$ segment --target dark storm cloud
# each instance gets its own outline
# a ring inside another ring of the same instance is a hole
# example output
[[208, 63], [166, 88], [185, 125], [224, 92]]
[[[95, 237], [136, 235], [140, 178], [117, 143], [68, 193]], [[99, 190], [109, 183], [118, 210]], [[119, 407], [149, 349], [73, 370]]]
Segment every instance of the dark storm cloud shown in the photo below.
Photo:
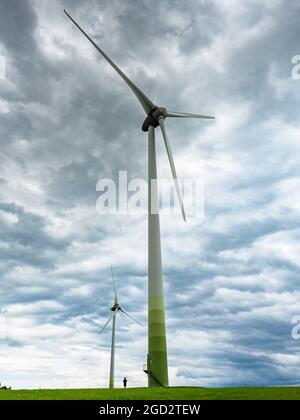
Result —
[[[46, 266], [54, 264], [53, 256], [48, 255], [49, 251], [60, 252], [69, 244], [65, 240], [61, 240], [50, 237], [44, 230], [47, 224], [46, 220], [39, 216], [26, 211], [23, 208], [12, 203], [2, 203], [0, 205], [0, 210], [3, 217], [4, 215], [4, 221], [0, 220], [0, 225], [2, 241], [8, 245], [1, 251], [1, 260], [13, 262], [18, 265], [23, 264]], [[12, 216], [16, 218], [12, 223], [7, 223], [5, 216]]]
[[1, 40], [12, 53], [26, 56], [28, 51], [36, 46], [34, 35], [34, 31], [37, 22], [37, 18], [32, 6], [28, 0], [25, 0], [21, 2], [17, 0], [3, 0], [0, 7], [1, 15]]

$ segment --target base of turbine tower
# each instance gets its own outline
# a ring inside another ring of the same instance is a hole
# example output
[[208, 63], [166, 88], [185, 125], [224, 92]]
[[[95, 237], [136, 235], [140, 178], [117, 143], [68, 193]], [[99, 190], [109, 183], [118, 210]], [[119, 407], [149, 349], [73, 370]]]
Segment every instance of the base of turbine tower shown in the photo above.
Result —
[[168, 379], [166, 376], [165, 381], [165, 383], [162, 383], [153, 372], [151, 368], [151, 361], [149, 356], [148, 354], [147, 361], [147, 365], [143, 365], [143, 371], [147, 374], [148, 378], [148, 387], [168, 387]]

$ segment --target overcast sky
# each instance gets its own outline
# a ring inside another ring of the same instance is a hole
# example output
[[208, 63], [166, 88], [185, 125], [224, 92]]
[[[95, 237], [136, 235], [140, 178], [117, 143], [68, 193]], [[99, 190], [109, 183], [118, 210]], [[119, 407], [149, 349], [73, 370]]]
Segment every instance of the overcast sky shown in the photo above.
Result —
[[[141, 371], [147, 355], [147, 222], [146, 216], [100, 215], [96, 213], [97, 181], [103, 178], [117, 179], [119, 170], [128, 170], [128, 178], [147, 178], [147, 137], [141, 130], [144, 114], [132, 93], [63, 13], [64, 6], [155, 103], [175, 110], [216, 115], [216, 121], [166, 120], [179, 178], [202, 175], [205, 187], [205, 222], [199, 226], [185, 226], [180, 216], [162, 217], [161, 222], [170, 376], [170, 385], [224, 386], [229, 385], [283, 385], [300, 383], [300, 341], [291, 339], [292, 318], [300, 313], [300, 228], [299, 224], [300, 208], [300, 131], [299, 108], [300, 81], [291, 77], [292, 57], [300, 53], [299, 1], [264, 0], [0, 0], [0, 54], [5, 62], [0, 81], [0, 304], [0, 381], [15, 388], [60, 387], [104, 387], [108, 383], [111, 329], [100, 336], [99, 332], [108, 317], [113, 298], [109, 266], [114, 265], [121, 303], [145, 325], [140, 327], [121, 315], [118, 320], [116, 362], [116, 385], [125, 374], [131, 386], [146, 386], [148, 377]], [[171, 173], [160, 134], [157, 147], [159, 176], [169, 177]]]

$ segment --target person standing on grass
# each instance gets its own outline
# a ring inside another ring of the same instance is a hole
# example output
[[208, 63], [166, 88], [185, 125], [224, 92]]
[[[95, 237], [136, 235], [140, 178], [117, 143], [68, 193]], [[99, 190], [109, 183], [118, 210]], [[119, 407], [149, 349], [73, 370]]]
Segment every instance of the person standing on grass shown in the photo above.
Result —
[[127, 386], [127, 379], [128, 378], [124, 377], [123, 382], [124, 388], [128, 387]]

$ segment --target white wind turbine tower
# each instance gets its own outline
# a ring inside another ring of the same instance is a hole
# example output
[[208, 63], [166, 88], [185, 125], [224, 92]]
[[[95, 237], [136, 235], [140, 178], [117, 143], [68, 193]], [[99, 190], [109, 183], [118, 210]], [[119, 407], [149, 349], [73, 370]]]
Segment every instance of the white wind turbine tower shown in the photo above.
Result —
[[123, 309], [119, 303], [117, 290], [115, 280], [113, 268], [111, 267], [112, 278], [114, 294], [114, 303], [111, 309], [113, 313], [100, 331], [100, 335], [104, 331], [108, 324], [112, 321], [112, 333], [111, 350], [110, 371], [109, 384], [109, 388], [114, 388], [114, 382], [115, 360], [115, 341], [116, 323], [117, 313], [121, 312], [133, 320], [140, 325], [143, 325], [129, 314], [125, 311]]
[[65, 10], [66, 14], [76, 26], [97, 50], [107, 61], [125, 82], [135, 95], [147, 116], [143, 123], [142, 128], [143, 132], [148, 132], [148, 254], [148, 346], [147, 367], [145, 371], [148, 375], [148, 386], [168, 386], [168, 370], [166, 336], [165, 315], [161, 253], [160, 231], [157, 176], [156, 159], [155, 128], [160, 126], [162, 133], [181, 210], [184, 221], [186, 221], [186, 217], [169, 140], [166, 131], [165, 121], [166, 117], [175, 118], [215, 119], [213, 117], [202, 115], [179, 112], [172, 112], [163, 107], [159, 107], [146, 96], [120, 69], [105, 53], [87, 34]]

